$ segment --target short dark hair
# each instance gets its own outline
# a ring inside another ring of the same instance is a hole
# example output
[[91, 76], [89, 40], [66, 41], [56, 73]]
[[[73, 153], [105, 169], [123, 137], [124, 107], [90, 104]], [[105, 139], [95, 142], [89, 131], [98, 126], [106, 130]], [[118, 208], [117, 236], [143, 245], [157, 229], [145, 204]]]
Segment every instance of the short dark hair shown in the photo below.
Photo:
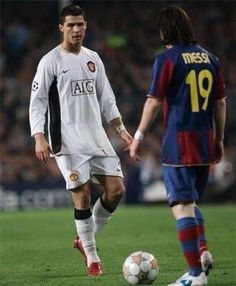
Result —
[[85, 21], [86, 21], [86, 16], [84, 11], [80, 6], [72, 4], [66, 6], [62, 9], [60, 17], [60, 23], [63, 24], [65, 20], [65, 17], [68, 16], [72, 15], [73, 16], [77, 16], [82, 15]]
[[183, 44], [187, 44], [196, 43], [196, 40], [194, 40], [193, 29], [192, 21], [188, 15], [183, 9], [176, 5], [169, 5], [160, 12], [159, 19], [159, 26], [163, 44], [168, 45]]

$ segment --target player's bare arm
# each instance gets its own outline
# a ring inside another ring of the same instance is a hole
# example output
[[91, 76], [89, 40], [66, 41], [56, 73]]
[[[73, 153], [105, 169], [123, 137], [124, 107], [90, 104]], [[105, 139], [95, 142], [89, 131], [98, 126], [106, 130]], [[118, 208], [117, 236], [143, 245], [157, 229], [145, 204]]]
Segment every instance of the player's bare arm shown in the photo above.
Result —
[[117, 117], [110, 122], [111, 126], [113, 126], [116, 130], [122, 139], [124, 143], [124, 150], [127, 150], [132, 142], [133, 138], [132, 137], [128, 132], [125, 127], [122, 121], [121, 117]]
[[47, 163], [49, 161], [51, 150], [49, 144], [46, 139], [43, 133], [37, 133], [34, 135], [35, 143], [35, 153], [37, 158], [45, 163]]
[[214, 111], [215, 131], [215, 141], [217, 157], [217, 161], [220, 161], [224, 153], [224, 147], [223, 143], [224, 137], [224, 132], [226, 116], [226, 105], [225, 98], [222, 99], [218, 100], [217, 100], [215, 104]]
[[148, 97], [145, 103], [141, 119], [140, 123], [138, 127], [138, 130], [144, 134], [150, 127], [156, 117], [162, 102], [155, 98], [156, 97], [149, 96]]
[[136, 160], [140, 160], [139, 151], [139, 146], [142, 141], [144, 137], [144, 134], [149, 128], [155, 119], [162, 103], [162, 102], [155, 98], [149, 95], [145, 103], [140, 123], [134, 137], [134, 139], [129, 149], [130, 149], [130, 156]]

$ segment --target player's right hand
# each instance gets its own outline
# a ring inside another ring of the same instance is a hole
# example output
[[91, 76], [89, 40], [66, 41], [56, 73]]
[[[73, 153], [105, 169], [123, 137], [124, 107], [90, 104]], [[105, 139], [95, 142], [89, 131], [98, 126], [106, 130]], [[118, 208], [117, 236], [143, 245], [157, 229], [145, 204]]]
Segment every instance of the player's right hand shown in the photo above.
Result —
[[45, 163], [47, 163], [49, 161], [50, 157], [50, 153], [52, 153], [51, 149], [49, 144], [45, 138], [45, 137], [43, 133], [39, 133], [34, 136], [35, 140], [35, 153], [37, 158]]
[[121, 132], [120, 135], [123, 141], [123, 150], [125, 151], [129, 150], [129, 147], [132, 142], [133, 138], [132, 137], [128, 132], [129, 131], [125, 130]]

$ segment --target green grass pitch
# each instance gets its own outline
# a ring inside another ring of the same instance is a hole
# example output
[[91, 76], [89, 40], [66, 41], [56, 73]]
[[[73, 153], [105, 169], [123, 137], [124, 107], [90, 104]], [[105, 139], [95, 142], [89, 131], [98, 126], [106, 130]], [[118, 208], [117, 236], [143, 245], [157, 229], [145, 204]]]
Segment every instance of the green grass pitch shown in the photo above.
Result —
[[[8, 213], [1, 213], [0, 230], [0, 286], [117, 286], [128, 285], [122, 274], [122, 265], [126, 257], [134, 251], [143, 250], [150, 252], [158, 259], [160, 267], [160, 274], [152, 285], [166, 285], [173, 281], [185, 271], [186, 266], [180, 250], [175, 229], [175, 222], [168, 207], [163, 205], [148, 205], [146, 206], [135, 206], [131, 207], [121, 206], [113, 216], [111, 221], [97, 238], [97, 245], [99, 249], [99, 255], [103, 263], [104, 275], [95, 278], [87, 277], [86, 270], [79, 252], [72, 247], [75, 232], [72, 209], [42, 210]], [[215, 263], [214, 268], [209, 277], [208, 285], [221, 286], [227, 285], [231, 286], [236, 285], [236, 234], [235, 230], [236, 220], [235, 205], [203, 205], [202, 210], [205, 215], [209, 246], [214, 256]]]

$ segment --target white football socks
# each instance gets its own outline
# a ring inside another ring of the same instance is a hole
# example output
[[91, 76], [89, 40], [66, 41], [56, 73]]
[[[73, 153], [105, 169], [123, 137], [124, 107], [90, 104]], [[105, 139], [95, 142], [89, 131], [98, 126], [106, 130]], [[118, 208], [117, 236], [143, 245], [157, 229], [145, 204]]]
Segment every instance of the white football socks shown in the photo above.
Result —
[[93, 230], [93, 222], [92, 215], [90, 218], [86, 219], [79, 220], [75, 220], [76, 227], [77, 233], [80, 239], [86, 255], [87, 257], [87, 265], [89, 265], [93, 262], [99, 262], [100, 260], [97, 254], [96, 244], [95, 240], [95, 236]]
[[94, 228], [94, 234], [97, 235], [103, 228], [108, 222], [110, 220], [112, 213], [108, 211], [103, 207], [101, 203], [100, 198], [99, 198], [94, 205], [92, 214], [93, 212]]

